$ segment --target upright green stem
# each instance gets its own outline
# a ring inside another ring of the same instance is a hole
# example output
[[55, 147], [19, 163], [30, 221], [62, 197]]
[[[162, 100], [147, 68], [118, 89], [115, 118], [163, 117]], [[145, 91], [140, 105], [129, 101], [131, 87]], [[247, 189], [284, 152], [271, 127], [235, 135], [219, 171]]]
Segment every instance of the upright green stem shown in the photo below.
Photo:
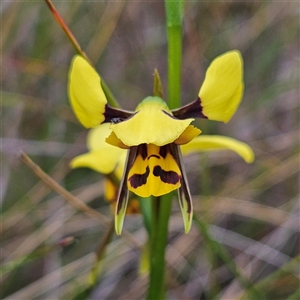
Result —
[[[169, 62], [171, 61], [173, 63], [168, 63], [168, 105], [170, 109], [178, 108], [180, 106], [181, 94], [180, 82], [181, 72], [180, 73], [181, 67], [181, 26], [177, 26], [171, 27], [167, 26], [168, 40], [168, 52]], [[177, 69], [180, 72], [176, 72]]]
[[172, 200], [172, 194], [168, 194], [161, 197], [154, 197], [153, 202], [152, 225], [151, 231], [151, 235], [150, 264], [150, 280], [148, 294], [148, 299], [157, 300], [166, 299], [165, 294], [165, 252], [167, 244], [168, 232], [168, 223], [171, 210]]
[[179, 108], [181, 101], [181, 67], [182, 45], [182, 29], [183, 7], [184, 0], [173, 1], [171, 0], [165, 0], [167, 23], [168, 52], [168, 105], [170, 109]]
[[[168, 237], [168, 226], [172, 203], [172, 195], [171, 193], [158, 198], [153, 199], [153, 207], [151, 237], [150, 264], [150, 280], [147, 300], [148, 299], [158, 300], [161, 299], [166, 299], [165, 290], [165, 255]], [[168, 52], [168, 104], [170, 109], [176, 108], [180, 106], [181, 92], [181, 83], [180, 79], [181, 73], [181, 44], [182, 26], [183, 4], [183, 0], [174, 1], [170, 0], [165, 0], [166, 16], [167, 22]]]

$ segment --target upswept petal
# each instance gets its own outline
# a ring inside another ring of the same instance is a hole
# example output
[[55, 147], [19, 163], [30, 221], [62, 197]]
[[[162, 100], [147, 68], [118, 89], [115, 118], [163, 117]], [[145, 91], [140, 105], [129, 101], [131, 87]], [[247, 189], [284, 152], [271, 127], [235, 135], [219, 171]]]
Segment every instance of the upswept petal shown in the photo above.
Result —
[[174, 142], [185, 130], [194, 119], [191, 118], [183, 120], [176, 119], [172, 114], [163, 100], [158, 97], [148, 97], [143, 100], [137, 108], [135, 114], [124, 121], [116, 124], [111, 124], [111, 129], [122, 142], [123, 143], [128, 146], [136, 146], [142, 144], [153, 144], [158, 146], [162, 146]]
[[221, 55], [214, 59], [207, 70], [203, 84], [200, 89], [199, 94], [200, 101], [203, 108], [203, 113], [208, 119], [218, 121], [228, 122], [235, 112], [242, 98], [243, 92], [243, 62], [242, 57], [239, 51], [233, 50]]
[[103, 122], [105, 118], [104, 115], [107, 100], [101, 86], [101, 81], [100, 77], [91, 65], [80, 55], [76, 55], [73, 59], [70, 69], [69, 74], [68, 92], [71, 105], [74, 112], [79, 121], [87, 128], [95, 127]]
[[239, 141], [235, 139], [223, 136], [219, 136], [217, 135], [213, 136], [209, 135], [200, 135], [194, 139], [189, 143], [181, 146], [182, 154], [186, 155], [193, 152], [203, 152], [208, 151], [227, 150], [231, 150], [235, 152], [239, 155], [248, 163], [252, 163], [254, 160], [254, 153], [252, 149], [245, 143]]

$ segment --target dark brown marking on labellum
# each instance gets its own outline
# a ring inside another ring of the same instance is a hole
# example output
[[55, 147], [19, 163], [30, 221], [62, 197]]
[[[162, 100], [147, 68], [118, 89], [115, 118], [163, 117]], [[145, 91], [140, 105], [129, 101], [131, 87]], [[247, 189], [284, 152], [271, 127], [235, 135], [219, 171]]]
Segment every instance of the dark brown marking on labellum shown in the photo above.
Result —
[[128, 180], [133, 188], [137, 188], [145, 184], [146, 184], [148, 176], [149, 176], [150, 170], [148, 165], [144, 174], [135, 174], [131, 176]]
[[154, 167], [153, 171], [153, 175], [160, 178], [164, 183], [173, 184], [177, 184], [180, 180], [181, 176], [175, 172], [173, 171], [166, 171], [162, 169], [159, 165], [158, 165]]
[[147, 146], [146, 144], [142, 144], [138, 146], [137, 155], [141, 155], [142, 159], [144, 160], [146, 159], [148, 155], [147, 150]]
[[159, 151], [159, 155], [164, 158], [166, 158], [168, 151], [168, 145], [164, 145], [166, 146], [161, 146]]

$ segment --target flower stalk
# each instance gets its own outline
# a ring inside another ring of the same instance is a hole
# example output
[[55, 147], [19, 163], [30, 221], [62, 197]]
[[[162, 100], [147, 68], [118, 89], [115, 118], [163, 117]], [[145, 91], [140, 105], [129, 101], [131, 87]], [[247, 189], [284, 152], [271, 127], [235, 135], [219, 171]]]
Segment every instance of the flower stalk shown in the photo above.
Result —
[[[151, 236], [150, 261], [150, 277], [148, 293], [148, 299], [166, 299], [165, 290], [165, 255], [168, 237], [168, 227], [172, 204], [172, 193], [170, 193], [153, 199], [153, 206]], [[168, 46], [168, 106], [172, 109], [176, 108], [180, 106], [181, 84], [180, 75], [181, 77], [181, 43], [182, 27], [183, 1], [175, 1], [166, 0], [165, 2]]]

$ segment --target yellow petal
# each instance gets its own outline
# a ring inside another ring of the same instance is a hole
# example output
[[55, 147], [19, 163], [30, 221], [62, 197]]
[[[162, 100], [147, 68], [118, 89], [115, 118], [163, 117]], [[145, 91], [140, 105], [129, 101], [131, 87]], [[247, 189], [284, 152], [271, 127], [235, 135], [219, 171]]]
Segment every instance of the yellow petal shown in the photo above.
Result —
[[194, 119], [179, 120], [173, 117], [165, 102], [160, 97], [148, 97], [139, 104], [136, 110], [136, 112], [133, 116], [122, 122], [111, 125], [111, 129], [122, 142], [123, 143], [128, 146], [135, 146], [146, 143], [147, 144], [153, 144], [159, 146], [165, 145], [174, 142], [185, 130]]
[[106, 137], [111, 133], [111, 131], [108, 124], [103, 124], [90, 130], [87, 137], [87, 146], [90, 150], [88, 153], [80, 155], [74, 158], [70, 163], [72, 168], [85, 167], [90, 168], [96, 171], [104, 174], [108, 174], [114, 170], [120, 163], [124, 167], [125, 156], [127, 151], [111, 145], [105, 142]]
[[227, 122], [229, 121], [235, 112], [242, 98], [243, 92], [243, 61], [240, 52], [236, 50], [232, 51], [229, 51], [213, 60], [206, 73], [205, 80], [199, 92], [200, 101], [203, 108], [203, 113], [208, 119], [213, 120]]
[[69, 73], [69, 77], [68, 92], [71, 105], [74, 112], [79, 121], [87, 128], [95, 127], [103, 122], [105, 118], [104, 119], [105, 106], [107, 102], [106, 98], [101, 86], [101, 80], [99, 76], [92, 66], [81, 56], [77, 55], [73, 59]]
[[112, 133], [106, 138], [106, 142], [111, 145], [124, 149], [126, 149], [130, 148], [130, 147], [126, 145], [118, 138], [114, 132], [110, 132]]
[[180, 136], [179, 138], [174, 141], [174, 143], [178, 145], [182, 145], [188, 143], [197, 136], [201, 133], [201, 130], [191, 125], [190, 124]]
[[71, 160], [70, 164], [71, 168], [87, 167], [92, 169], [103, 174], [108, 174], [114, 171], [117, 165], [119, 156], [122, 154], [122, 149], [116, 147], [110, 146], [113, 148], [109, 149], [107, 148], [91, 151], [85, 154], [80, 155]]
[[254, 160], [254, 154], [252, 149], [246, 144], [235, 139], [223, 136], [217, 136], [201, 135], [194, 139], [189, 143], [181, 146], [182, 154], [186, 155], [192, 152], [210, 151], [221, 150], [231, 150], [235, 152], [239, 155], [248, 163], [252, 163]]
[[127, 179], [129, 190], [142, 197], [149, 197], [150, 195], [159, 196], [166, 194], [180, 187], [181, 173], [179, 166], [173, 156], [170, 145], [161, 147], [151, 144], [147, 145], [143, 144], [138, 147], [137, 155], [132, 167], [129, 172]]
[[106, 143], [106, 138], [111, 134], [110, 123], [105, 123], [98, 126], [89, 130], [87, 137], [87, 148], [91, 150], [102, 149], [100, 148], [106, 147], [110, 148], [112, 147], [110, 144]]

